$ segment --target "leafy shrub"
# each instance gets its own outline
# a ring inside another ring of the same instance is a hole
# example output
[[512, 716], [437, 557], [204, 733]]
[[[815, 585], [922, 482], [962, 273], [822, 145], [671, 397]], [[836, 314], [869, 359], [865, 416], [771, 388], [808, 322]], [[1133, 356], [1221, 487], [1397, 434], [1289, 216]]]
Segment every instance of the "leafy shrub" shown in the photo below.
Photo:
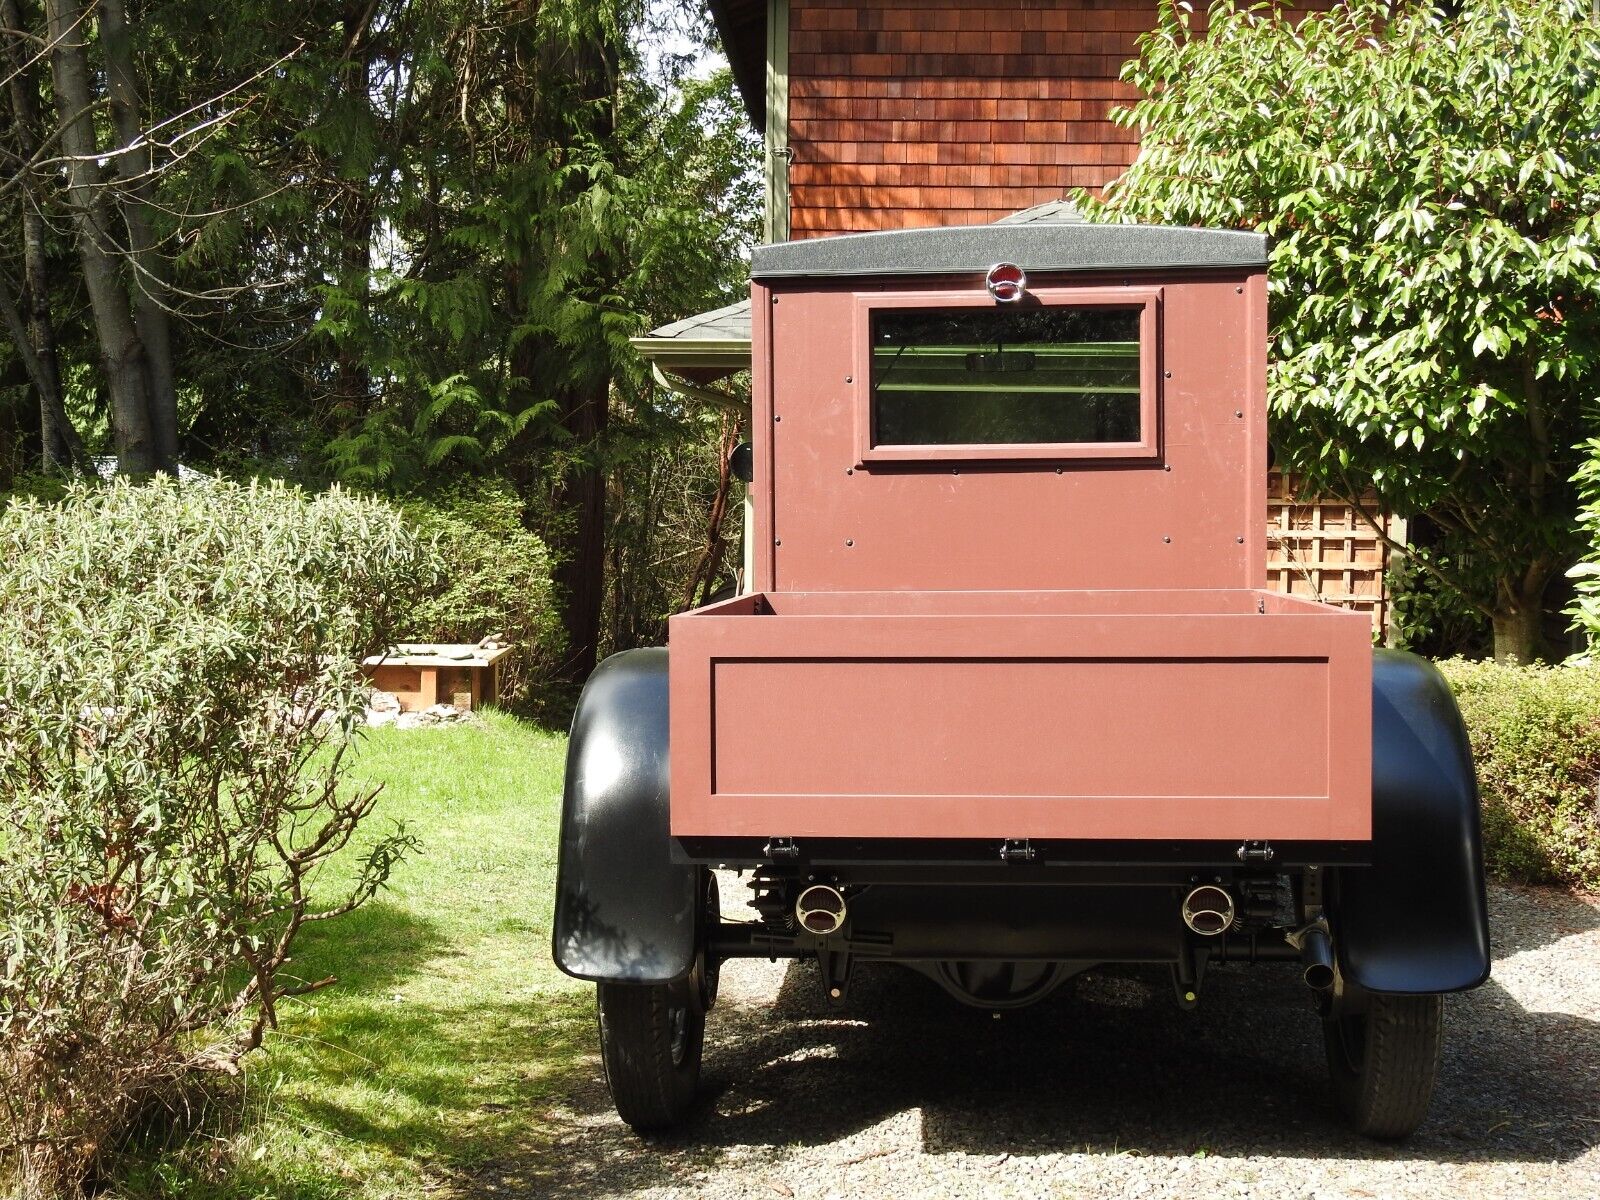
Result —
[[1600, 640], [1600, 439], [1592, 438], [1579, 447], [1584, 457], [1573, 478], [1582, 499], [1577, 522], [1586, 542], [1585, 560], [1571, 567], [1566, 574], [1574, 580], [1574, 599], [1565, 612], [1572, 620], [1571, 628], [1583, 631], [1592, 647]]
[[1139, 55], [1122, 74], [1141, 97], [1112, 118], [1142, 135], [1138, 159], [1085, 215], [1159, 223], [1252, 229], [1270, 236], [1271, 413], [1274, 445], [1313, 491], [1350, 498], [1371, 488], [1381, 507], [1400, 516], [1428, 515], [1437, 537], [1427, 552], [1443, 585], [1491, 616], [1497, 657], [1536, 658], [1546, 586], [1580, 551], [1570, 446], [1595, 434], [1594, 381], [1600, 368], [1600, 260], [1595, 253], [1600, 187], [1600, 29], [1591, 0], [1466, 0], [1454, 4], [1348, 0], [1302, 17], [1295, 6], [1224, 0], [1205, 5], [1163, 0], [1156, 28], [1139, 39]]
[[0, 493], [0, 512], [12, 503], [29, 498], [48, 504], [59, 503], [66, 498], [69, 482], [60, 475], [48, 474], [26, 474], [15, 477], [6, 491]]
[[303, 924], [337, 917], [371, 898], [409, 843], [401, 829], [377, 836], [329, 904], [312, 905], [308, 885], [330, 856], [353, 840], [376, 795], [342, 784], [341, 757], [362, 711], [365, 688], [353, 657], [386, 643], [411, 581], [427, 575], [430, 557], [391, 507], [335, 491], [313, 498], [282, 486], [159, 481], [144, 485], [76, 486], [59, 506], [20, 499], [0, 519], [0, 888], [0, 1173], [10, 1166], [26, 1195], [70, 1189], [141, 1112], [206, 1071], [233, 1072], [273, 1025], [279, 1002], [332, 981], [297, 979], [284, 970]]
[[1471, 738], [1483, 799], [1486, 860], [1492, 873], [1523, 882], [1560, 882], [1600, 891], [1600, 807], [1596, 789], [1600, 782], [1600, 671], [1588, 666], [1520, 666], [1454, 660], [1440, 664], [1456, 693]]
[[[1477, 657], [1493, 650], [1488, 620], [1456, 591], [1444, 588], [1435, 576], [1418, 564], [1413, 555], [1395, 555], [1384, 582], [1390, 601], [1390, 623], [1398, 646], [1431, 658], [1460, 656]], [[1434, 552], [1430, 555], [1434, 563], [1447, 571], [1451, 565], [1447, 553]]]
[[554, 665], [562, 647], [561, 627], [553, 604], [550, 557], [544, 542], [522, 524], [522, 504], [508, 483], [484, 479], [405, 502], [403, 510], [409, 524], [433, 544], [444, 566], [440, 578], [419, 602], [399, 632], [408, 641], [474, 642], [491, 635], [514, 644], [514, 652], [501, 661], [501, 703], [511, 707], [527, 707], [532, 701], [540, 674]]

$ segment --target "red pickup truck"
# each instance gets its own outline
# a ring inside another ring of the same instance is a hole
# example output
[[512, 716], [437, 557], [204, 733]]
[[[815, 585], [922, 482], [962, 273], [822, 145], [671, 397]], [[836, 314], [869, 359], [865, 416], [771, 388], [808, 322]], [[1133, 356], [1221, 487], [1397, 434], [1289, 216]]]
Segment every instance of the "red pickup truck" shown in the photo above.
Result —
[[[1266, 243], [1237, 231], [1094, 225], [1064, 220], [853, 235], [761, 247], [753, 256], [752, 565], [741, 595], [671, 619], [668, 649], [626, 651], [604, 662], [582, 695], [570, 742], [554, 931], [554, 959], [567, 973], [597, 982], [602, 1058], [619, 1113], [641, 1131], [675, 1124], [691, 1109], [719, 964], [732, 956], [815, 957], [828, 999], [842, 1005], [861, 960], [919, 970], [964, 1004], [1003, 1008], [1035, 1003], [1078, 973], [1112, 962], [1169, 966], [1178, 1004], [1197, 1004], [1209, 963], [1297, 961], [1324, 1022], [1333, 1089], [1356, 1128], [1378, 1137], [1405, 1136], [1424, 1116], [1439, 1063], [1442, 995], [1482, 984], [1489, 962], [1476, 784], [1464, 731], [1447, 687], [1425, 661], [1374, 648], [1367, 616], [1266, 591]], [[711, 871], [748, 872], [759, 922], [723, 922]]]

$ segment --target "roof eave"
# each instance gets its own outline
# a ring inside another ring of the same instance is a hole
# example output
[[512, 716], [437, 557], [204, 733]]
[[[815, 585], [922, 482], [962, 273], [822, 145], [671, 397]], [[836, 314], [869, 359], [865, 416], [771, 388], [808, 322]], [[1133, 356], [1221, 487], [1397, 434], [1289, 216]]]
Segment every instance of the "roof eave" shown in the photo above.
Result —
[[716, 339], [656, 338], [645, 336], [630, 339], [630, 344], [640, 356], [667, 369], [691, 369], [737, 370], [749, 368], [751, 361], [751, 344], [749, 340]]
[[710, 11], [719, 33], [730, 68], [750, 119], [758, 132], [764, 133], [766, 126], [767, 0], [708, 0]]

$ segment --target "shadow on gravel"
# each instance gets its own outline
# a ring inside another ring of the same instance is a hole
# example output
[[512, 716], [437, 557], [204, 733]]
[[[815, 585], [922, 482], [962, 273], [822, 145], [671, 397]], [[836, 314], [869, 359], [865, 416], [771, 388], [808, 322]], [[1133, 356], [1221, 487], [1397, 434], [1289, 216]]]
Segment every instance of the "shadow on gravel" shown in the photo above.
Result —
[[[713, 1170], [730, 1148], [814, 1145], [835, 1141], [910, 1109], [920, 1109], [922, 1152], [1027, 1155], [1067, 1152], [1327, 1158], [1453, 1161], [1571, 1161], [1600, 1139], [1600, 1023], [1566, 1014], [1527, 1011], [1496, 983], [1447, 1001], [1446, 1063], [1428, 1124], [1403, 1145], [1375, 1143], [1347, 1132], [1328, 1097], [1321, 1035], [1312, 1000], [1291, 966], [1214, 967], [1199, 1012], [1178, 1011], [1164, 970], [1106, 970], [1078, 978], [1049, 1001], [1002, 1018], [962, 1007], [921, 976], [888, 966], [859, 968], [848, 1009], [832, 1011], [822, 998], [814, 963], [790, 964], [772, 1008], [719, 1007], [711, 1019], [703, 1110], [686, 1129], [641, 1144], [615, 1120], [599, 1082], [569, 1097], [583, 1127], [561, 1139], [560, 1161], [541, 1164], [541, 1196], [575, 1196], [669, 1184], [691, 1187], [697, 1171]], [[1498, 960], [1600, 926], [1600, 911], [1558, 892], [1495, 890], [1494, 905], [1509, 936], [1496, 942]], [[736, 962], [725, 977], [760, 967]]]

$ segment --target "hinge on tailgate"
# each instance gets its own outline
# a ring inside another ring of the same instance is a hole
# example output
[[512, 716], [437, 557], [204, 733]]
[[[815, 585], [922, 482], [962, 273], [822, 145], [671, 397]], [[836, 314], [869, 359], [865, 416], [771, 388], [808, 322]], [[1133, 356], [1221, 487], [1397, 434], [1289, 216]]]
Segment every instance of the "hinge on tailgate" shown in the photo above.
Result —
[[1240, 862], [1248, 863], [1257, 862], [1264, 863], [1271, 862], [1275, 856], [1275, 852], [1268, 841], [1244, 841], [1235, 853]]
[[794, 860], [799, 858], [799, 847], [793, 838], [785, 837], [776, 837], [771, 839], [764, 845], [763, 852], [764, 856], [775, 861], [784, 860]]
[[1037, 850], [1032, 847], [1028, 839], [1007, 839], [1002, 842], [999, 852], [1000, 859], [1004, 862], [1011, 863], [1036, 861], [1038, 854]]

